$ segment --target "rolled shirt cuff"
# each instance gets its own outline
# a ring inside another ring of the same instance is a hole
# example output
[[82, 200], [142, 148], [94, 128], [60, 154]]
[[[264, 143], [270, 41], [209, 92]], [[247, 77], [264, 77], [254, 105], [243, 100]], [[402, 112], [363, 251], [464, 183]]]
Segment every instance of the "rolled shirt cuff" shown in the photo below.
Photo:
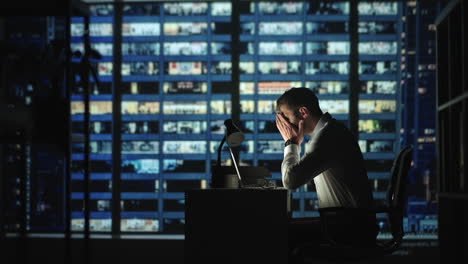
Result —
[[300, 151], [300, 146], [297, 144], [292, 143], [292, 144], [289, 145], [285, 147], [284, 152], [284, 156], [285, 158], [288, 154], [292, 154], [299, 155]]

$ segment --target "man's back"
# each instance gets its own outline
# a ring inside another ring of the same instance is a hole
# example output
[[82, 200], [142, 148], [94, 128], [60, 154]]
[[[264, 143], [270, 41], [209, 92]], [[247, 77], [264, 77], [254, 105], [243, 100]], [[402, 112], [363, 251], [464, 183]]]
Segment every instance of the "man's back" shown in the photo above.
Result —
[[307, 143], [306, 154], [316, 148], [328, 153], [326, 155], [330, 160], [329, 167], [314, 179], [319, 199], [319, 204], [320, 208], [335, 207], [358, 208], [370, 208], [373, 204], [373, 199], [365, 167], [362, 153], [357, 142], [347, 127], [340, 122], [330, 116], [325, 116], [324, 124], [311, 141]]

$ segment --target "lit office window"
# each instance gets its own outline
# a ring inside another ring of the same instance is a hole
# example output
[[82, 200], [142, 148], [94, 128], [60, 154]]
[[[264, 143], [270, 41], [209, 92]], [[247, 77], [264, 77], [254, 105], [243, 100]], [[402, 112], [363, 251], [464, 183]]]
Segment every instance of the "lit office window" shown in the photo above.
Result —
[[314, 93], [319, 94], [348, 94], [349, 92], [349, 84], [348, 82], [338, 81], [314, 81], [312, 82], [306, 82], [305, 87], [311, 89]]
[[[212, 62], [211, 70], [211, 74], [220, 74], [227, 75], [232, 73], [232, 66], [231, 62], [225, 61], [215, 61], [217, 62]], [[244, 66], [244, 70], [250, 70], [248, 69], [249, 68], [245, 69], [245, 63], [244, 63], [240, 65]], [[252, 68], [251, 70], [253, 70]]]
[[246, 35], [251, 35], [255, 34], [255, 23], [248, 22], [245, 22], [241, 23], [241, 34]]
[[122, 11], [124, 16], [140, 16], [138, 17], [145, 16], [155, 16], [159, 15], [160, 9], [160, 4], [156, 3], [134, 3], [130, 4], [125, 4]]
[[107, 36], [111, 36], [113, 35], [113, 31], [112, 24], [110, 23], [90, 23], [90, 29], [89, 27], [90, 32], [90, 36], [94, 37]]
[[[100, 115], [111, 114], [112, 112], [112, 102], [104, 101], [92, 101], [94, 102], [90, 102], [90, 113], [96, 115]], [[73, 101], [72, 103], [71, 101], [71, 109], [72, 115], [79, 114], [84, 114], [85, 109], [84, 102]]]
[[258, 114], [275, 114], [276, 112], [276, 105], [275, 100], [258, 100], [257, 103], [257, 110]]
[[164, 55], [206, 55], [207, 53], [207, 43], [205, 42], [167, 42], [165, 43], [164, 44]]
[[280, 82], [259, 82], [258, 85], [258, 94], [277, 94], [278, 96], [285, 92], [287, 90], [294, 87], [299, 87], [301, 86], [301, 82], [293, 82], [295, 81], [287, 82], [282, 81]]
[[231, 106], [231, 101], [223, 100], [212, 100], [210, 103], [211, 110], [211, 114], [230, 114], [231, 112], [232, 107]]
[[205, 121], [164, 121], [163, 128], [163, 132], [167, 134], [202, 134], [206, 133], [207, 129], [207, 122]]
[[332, 74], [347, 75], [349, 72], [349, 63], [347, 62], [325, 61], [315, 61], [311, 62], [307, 62], [306, 65], [306, 69], [305, 67], [306, 74], [314, 75], [315, 74]]
[[371, 41], [367, 42], [360, 42], [358, 47], [359, 51], [360, 54], [379, 55], [396, 55], [397, 51], [397, 42], [393, 41]]
[[278, 154], [282, 154], [284, 150], [284, 141], [282, 140], [273, 140], [263, 141], [261, 140], [257, 142], [257, 151], [260, 153], [264, 154], [269, 153], [273, 154], [274, 153]]
[[396, 2], [360, 2], [358, 5], [358, 9], [359, 15], [397, 15], [398, 13], [398, 3]]
[[252, 94], [254, 93], [255, 85], [253, 82], [241, 82], [239, 86], [240, 94], [246, 95], [247, 94]]
[[362, 93], [369, 94], [396, 94], [397, 90], [397, 85], [396, 81], [361, 81], [361, 88], [360, 92]]
[[253, 114], [255, 109], [255, 104], [253, 100], [241, 100], [240, 103], [241, 110], [241, 114]]
[[310, 2], [307, 2], [308, 8], [307, 14], [320, 15], [349, 15], [349, 3], [345, 1], [341, 2], [321, 1], [314, 1]]
[[227, 42], [214, 42], [212, 43], [211, 44], [211, 54], [214, 55], [230, 55], [232, 51], [231, 48], [231, 44]]
[[347, 114], [349, 111], [349, 101], [347, 100], [320, 100], [319, 105], [323, 112], [328, 112], [333, 115], [334, 114]]
[[206, 141], [164, 141], [163, 148], [163, 153], [168, 154], [202, 154], [206, 152]]
[[[254, 74], [255, 70], [255, 66], [254, 62], [240, 62], [239, 66], [240, 70], [240, 74]], [[230, 64], [229, 65], [230, 67]]]
[[159, 23], [133, 22], [135, 23], [123, 23], [122, 26], [122, 35], [125, 36], [159, 36], [160, 34], [160, 28]]
[[[106, 43], [102, 42], [100, 43], [91, 43], [91, 49], [95, 50], [96, 51], [102, 56], [112, 56], [113, 54], [113, 44], [111, 43]], [[83, 45], [83, 47], [80, 51], [84, 52], [84, 47], [83, 43], [79, 43]]]
[[280, 41], [276, 42], [260, 42], [259, 45], [259, 54], [262, 55], [301, 55], [302, 53], [302, 43], [298, 42], [284, 41]]
[[[242, 154], [252, 154], [254, 151], [254, 141], [248, 140], [243, 142], [242, 142], [240, 146], [239, 146], [241, 155]], [[218, 141], [211, 141], [210, 144], [210, 151], [212, 154], [216, 154], [218, 150], [220, 142]], [[229, 154], [229, 148], [227, 145], [223, 145], [222, 150], [224, 152], [228, 152]], [[227, 160], [226, 163], [230, 163], [231, 161], [232, 160]]]
[[361, 61], [359, 64], [359, 73], [362, 74], [376, 74], [380, 75], [387, 74], [396, 74], [397, 72], [397, 64], [399, 64], [395, 61]]
[[302, 26], [303, 26], [302, 22], [260, 22], [259, 25], [259, 35], [301, 35], [303, 32]]
[[122, 154], [158, 154], [159, 150], [159, 142], [157, 141], [123, 141], [122, 144]]
[[230, 16], [232, 11], [232, 6], [230, 2], [216, 2], [211, 4], [211, 15], [214, 16]]
[[[157, 121], [124, 121], [126, 122], [122, 122], [122, 128], [121, 133], [124, 134], [158, 134], [159, 132], [159, 122]], [[109, 131], [110, 134], [110, 125], [105, 127], [105, 131]], [[103, 125], [98, 126], [102, 128]]]
[[163, 114], [167, 115], [171, 115], [184, 114], [184, 115], [191, 114], [206, 114], [207, 112], [207, 105], [205, 101], [164, 101], [163, 104]]
[[163, 86], [163, 89], [164, 93], [169, 94], [203, 94], [207, 92], [207, 82], [182, 81], [177, 81], [179, 82], [165, 82]]
[[169, 16], [196, 16], [207, 15], [208, 13], [208, 4], [203, 2], [185, 2], [183, 3], [164, 3], [163, 7], [164, 13], [164, 15]]
[[369, 113], [392, 113], [396, 112], [396, 101], [394, 100], [360, 100], [359, 103], [359, 112], [368, 114]]
[[164, 34], [168, 36], [183, 36], [198, 35], [202, 35], [207, 34], [208, 30], [208, 24], [206, 23], [201, 22], [179, 23], [173, 23], [169, 22], [164, 24]]
[[396, 34], [397, 32], [397, 23], [393, 21], [367, 21], [365, 22], [359, 22], [358, 27], [358, 33], [361, 34]]
[[98, 70], [97, 72], [99, 76], [110, 76], [112, 75], [113, 67], [113, 63], [111, 62], [99, 62], [98, 65]]
[[132, 115], [151, 114], [158, 114], [159, 112], [159, 107], [160, 103], [158, 102], [144, 101], [123, 101], [121, 106], [122, 110], [122, 114], [127, 115]]
[[308, 42], [306, 46], [306, 53], [309, 54], [318, 54], [339, 55], [349, 55], [349, 44], [348, 42], [340, 41], [342, 42], [333, 41], [325, 42], [327, 41], [322, 41], [320, 42]]
[[267, 61], [269, 62], [259, 62], [258, 65], [258, 69], [259, 73], [264, 74], [300, 74], [302, 73], [300, 61], [291, 61], [285, 62], [287, 61], [279, 62], [273, 62]]
[[279, 2], [260, 2], [258, 5], [258, 12], [259, 14], [268, 15], [291, 15], [300, 14], [301, 10], [303, 9], [304, 3], [300, 2], [289, 2], [283, 3]]
[[224, 120], [215, 120], [210, 122], [210, 130], [211, 134], [218, 135], [218, 136], [224, 134], [225, 132]]
[[206, 74], [207, 72], [206, 63], [202, 62], [188, 62], [184, 61], [184, 62], [171, 61], [164, 64], [164, 73], [167, 75], [197, 75]]
[[394, 133], [396, 129], [395, 125], [395, 120], [359, 120], [358, 126], [359, 128], [359, 132], [366, 133]]
[[122, 63], [121, 68], [121, 73], [123, 76], [142, 75], [157, 75], [159, 72], [159, 64], [156, 62], [147, 61], [149, 62], [130, 62]]
[[370, 153], [368, 152], [375, 153], [393, 153], [394, 149], [393, 148], [393, 141], [389, 140], [359, 140], [358, 142], [362, 152], [365, 153]]

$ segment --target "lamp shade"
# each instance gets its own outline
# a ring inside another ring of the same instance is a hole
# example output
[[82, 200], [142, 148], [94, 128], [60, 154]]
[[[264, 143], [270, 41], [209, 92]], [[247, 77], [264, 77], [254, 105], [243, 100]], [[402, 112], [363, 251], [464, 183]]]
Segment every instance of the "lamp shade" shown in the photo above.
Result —
[[238, 146], [244, 141], [245, 137], [243, 133], [241, 131], [234, 123], [232, 119], [226, 119], [224, 123], [226, 127], [226, 140], [229, 147], [236, 147]]

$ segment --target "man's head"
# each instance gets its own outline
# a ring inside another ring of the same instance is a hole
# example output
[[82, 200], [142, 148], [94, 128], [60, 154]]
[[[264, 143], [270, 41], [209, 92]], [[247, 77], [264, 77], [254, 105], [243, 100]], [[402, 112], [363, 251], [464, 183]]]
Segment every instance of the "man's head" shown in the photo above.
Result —
[[320, 118], [323, 114], [322, 110], [320, 109], [318, 99], [314, 93], [310, 89], [303, 87], [297, 88], [292, 88], [283, 93], [277, 100], [276, 105], [276, 109], [277, 113], [282, 115], [292, 124], [297, 127], [300, 120], [304, 120], [304, 133], [311, 133], [315, 127], [316, 124]]

